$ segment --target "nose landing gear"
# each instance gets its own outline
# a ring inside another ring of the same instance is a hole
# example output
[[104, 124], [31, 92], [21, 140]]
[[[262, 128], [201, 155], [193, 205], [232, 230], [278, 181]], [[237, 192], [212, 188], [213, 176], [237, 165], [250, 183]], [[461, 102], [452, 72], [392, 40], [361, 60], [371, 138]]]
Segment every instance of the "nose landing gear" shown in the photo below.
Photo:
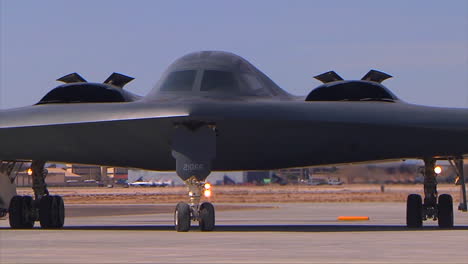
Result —
[[217, 131], [214, 124], [203, 122], [190, 122], [182, 124], [175, 124], [174, 136], [172, 142], [172, 155], [176, 161], [176, 171], [178, 176], [183, 179], [188, 188], [189, 203], [179, 203], [176, 207], [174, 215], [174, 219], [175, 229], [180, 232], [184, 232], [189, 231], [191, 221], [199, 221], [199, 226], [201, 231], [212, 231], [215, 226], [215, 212], [214, 207], [210, 202], [205, 202], [200, 205], [201, 197], [204, 192], [209, 190], [205, 188], [205, 180], [211, 171], [211, 164], [216, 155], [216, 141]]

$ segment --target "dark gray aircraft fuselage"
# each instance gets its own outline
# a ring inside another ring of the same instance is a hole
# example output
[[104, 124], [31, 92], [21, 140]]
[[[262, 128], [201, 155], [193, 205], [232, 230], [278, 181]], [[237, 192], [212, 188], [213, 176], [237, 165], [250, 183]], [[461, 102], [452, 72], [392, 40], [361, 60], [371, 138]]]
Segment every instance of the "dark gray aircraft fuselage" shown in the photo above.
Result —
[[[289, 95], [274, 84], [271, 80], [241, 58], [228, 53], [217, 52], [205, 53], [189, 54], [172, 65], [149, 95], [130, 102], [102, 103], [44, 104], [10, 110], [0, 111], [0, 160], [41, 160], [139, 168], [164, 171], [175, 170], [175, 160], [171, 153], [174, 130], [177, 124], [196, 122], [215, 125], [216, 129], [216, 156], [212, 163], [212, 170], [218, 171], [237, 170], [263, 170], [329, 164], [412, 158], [459, 156], [468, 154], [468, 109], [439, 108], [413, 105], [397, 100], [391, 102], [367, 100], [359, 101], [310, 101]], [[224, 87], [218, 90], [211, 87]]]
[[[213, 164], [213, 170], [264, 170], [293, 167], [378, 160], [464, 155], [468, 150], [468, 114], [468, 110], [435, 108], [400, 103], [356, 102], [248, 101], [230, 101], [218, 102], [200, 99], [186, 102], [180, 101], [180, 105], [154, 104], [142, 102], [97, 104], [55, 105], [38, 106], [2, 112], [1, 119], [4, 124], [0, 130], [2, 141], [0, 160], [43, 160], [133, 167], [154, 170], [175, 170], [175, 161], [171, 155], [171, 140], [174, 123], [192, 120], [217, 123], [217, 154]], [[113, 113], [124, 115], [129, 118], [117, 120]], [[47, 121], [48, 125], [39, 125], [36, 120]], [[73, 117], [67, 116], [70, 112], [76, 113]]]

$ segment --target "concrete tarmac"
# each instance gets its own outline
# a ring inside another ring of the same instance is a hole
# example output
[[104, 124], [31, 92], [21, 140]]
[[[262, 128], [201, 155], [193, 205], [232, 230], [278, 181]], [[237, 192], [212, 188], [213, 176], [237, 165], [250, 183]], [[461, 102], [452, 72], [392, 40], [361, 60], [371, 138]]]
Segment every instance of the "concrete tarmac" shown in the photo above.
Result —
[[[173, 230], [173, 215], [169, 208], [174, 205], [145, 205], [71, 205], [67, 207], [66, 227], [61, 230], [9, 230], [7, 220], [0, 220], [0, 263], [468, 263], [468, 213], [455, 212], [455, 229], [442, 230], [437, 227], [437, 222], [426, 221], [423, 229], [410, 230], [405, 227], [405, 203], [290, 203], [247, 205], [233, 204], [217, 205], [217, 229], [212, 232], [199, 232], [196, 222], [189, 233], [178, 233]], [[370, 221], [344, 222], [336, 220], [340, 215], [370, 216]]]

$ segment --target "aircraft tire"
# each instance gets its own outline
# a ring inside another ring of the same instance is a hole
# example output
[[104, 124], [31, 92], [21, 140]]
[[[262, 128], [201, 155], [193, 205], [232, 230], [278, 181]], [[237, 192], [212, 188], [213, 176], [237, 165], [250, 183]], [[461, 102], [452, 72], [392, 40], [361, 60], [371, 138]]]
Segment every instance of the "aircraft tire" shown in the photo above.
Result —
[[43, 228], [51, 228], [52, 226], [51, 206], [52, 202], [52, 197], [50, 196], [45, 196], [40, 199], [39, 206], [39, 216], [40, 226]]
[[23, 196], [23, 203], [22, 201], [23, 207], [23, 212], [24, 216], [23, 221], [23, 228], [32, 229], [34, 226], [35, 219], [32, 218], [33, 202], [33, 198], [30, 196]]
[[201, 231], [210, 231], [214, 230], [215, 226], [215, 211], [214, 207], [211, 203], [207, 202], [201, 204], [199, 214], [199, 226]]
[[53, 227], [58, 228], [63, 228], [64, 224], [65, 216], [65, 211], [63, 198], [60, 196], [53, 196], [53, 199], [55, 199], [55, 202], [57, 206], [56, 209], [56, 225]]
[[410, 194], [407, 199], [406, 218], [407, 227], [410, 228], [421, 228], [423, 220], [422, 219], [422, 199], [420, 195], [416, 194]]
[[50, 229], [55, 228], [62, 228], [64, 224], [64, 219], [65, 213], [63, 199], [59, 196], [45, 196], [40, 199], [39, 217], [40, 223], [42, 228]]
[[438, 207], [438, 224], [440, 228], [452, 228], [454, 224], [453, 205], [453, 200], [451, 195], [447, 194], [443, 194], [439, 196]]
[[176, 207], [174, 215], [174, 220], [175, 230], [178, 232], [186, 232], [190, 230], [191, 218], [191, 210], [190, 206], [186, 203], [182, 202], [179, 202]]
[[31, 229], [34, 225], [34, 220], [31, 219], [32, 203], [32, 197], [28, 196], [14, 196], [10, 202], [9, 211], [9, 223], [11, 228], [16, 229]]

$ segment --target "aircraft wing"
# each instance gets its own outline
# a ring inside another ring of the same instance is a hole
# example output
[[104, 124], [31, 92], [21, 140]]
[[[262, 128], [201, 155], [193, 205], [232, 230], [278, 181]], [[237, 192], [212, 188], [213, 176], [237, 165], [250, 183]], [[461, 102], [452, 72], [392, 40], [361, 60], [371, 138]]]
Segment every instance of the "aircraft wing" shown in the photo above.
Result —
[[316, 102], [272, 102], [248, 101], [209, 103], [200, 101], [181, 102], [169, 104], [140, 102], [117, 104], [79, 104], [35, 106], [0, 112], [0, 137], [2, 141], [0, 160], [39, 160], [93, 164], [161, 170], [174, 170], [175, 161], [171, 153], [174, 124], [189, 121], [215, 123], [217, 128], [217, 155], [213, 163], [213, 170], [256, 170], [403, 158], [416, 158], [427, 155], [434, 156], [461, 155], [466, 148], [463, 142], [468, 130], [468, 121], [466, 110], [433, 108], [399, 103], [359, 102], [350, 103]]
[[3, 143], [0, 152], [0, 160], [38, 160], [92, 164], [112, 165], [126, 167], [147, 167], [142, 157], [150, 157], [162, 164], [173, 163], [170, 153], [168, 138], [174, 122], [182, 120], [188, 116], [187, 110], [182, 107], [177, 107], [163, 104], [153, 105], [142, 103], [115, 103], [101, 104], [60, 104], [40, 105], [9, 110], [0, 112], [0, 138]]

